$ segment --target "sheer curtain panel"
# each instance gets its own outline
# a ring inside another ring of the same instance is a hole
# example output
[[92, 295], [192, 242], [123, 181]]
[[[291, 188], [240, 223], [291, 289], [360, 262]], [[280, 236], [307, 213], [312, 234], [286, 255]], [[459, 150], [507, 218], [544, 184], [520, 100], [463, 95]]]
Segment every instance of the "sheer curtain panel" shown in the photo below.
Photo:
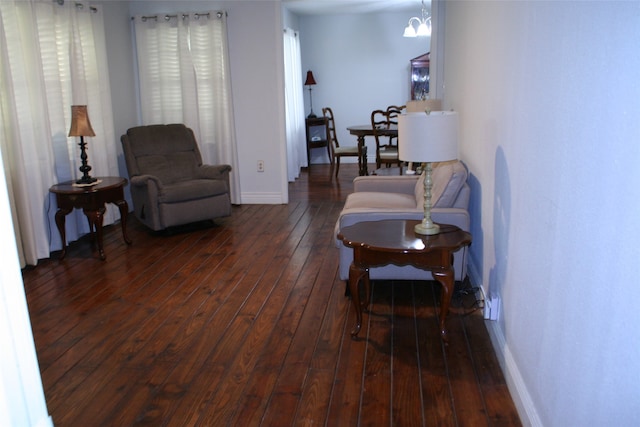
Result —
[[303, 89], [300, 47], [298, 33], [288, 28], [284, 30], [285, 93], [287, 162], [288, 180], [290, 182], [294, 181], [299, 176], [300, 168], [308, 165], [307, 164], [304, 109], [302, 87]]
[[183, 123], [194, 131], [205, 163], [231, 165], [230, 183], [231, 201], [236, 205], [240, 199], [238, 164], [231, 93], [225, 12], [211, 12], [201, 13], [180, 13], [165, 15], [137, 16], [133, 18], [134, 23], [140, 88], [140, 110], [143, 125], [158, 124]]
[[[101, 7], [82, 2], [69, 2], [2, 0], [0, 6], [0, 145], [21, 266], [37, 264], [38, 259], [49, 257], [51, 252], [61, 248], [61, 241], [55, 225], [55, 200], [47, 190], [55, 183], [79, 178], [80, 155], [77, 138], [67, 137], [71, 124], [71, 105], [87, 105], [96, 136], [87, 139], [89, 161], [94, 176], [118, 175], [116, 138], [114, 131], [104, 36], [104, 27]], [[66, 220], [67, 240], [73, 241], [89, 231], [88, 222], [81, 211], [75, 210]], [[104, 218], [105, 225], [119, 219], [118, 209], [108, 205]]]

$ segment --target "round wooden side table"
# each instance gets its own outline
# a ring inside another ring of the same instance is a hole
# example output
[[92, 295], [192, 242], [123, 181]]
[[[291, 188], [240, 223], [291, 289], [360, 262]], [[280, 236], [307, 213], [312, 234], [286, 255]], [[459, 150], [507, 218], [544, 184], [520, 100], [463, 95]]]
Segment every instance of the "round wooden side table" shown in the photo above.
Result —
[[[355, 337], [360, 331], [362, 323], [362, 312], [369, 300], [370, 289], [369, 268], [390, 264], [401, 265], [411, 265], [431, 272], [434, 279], [442, 285], [443, 291], [441, 300], [439, 322], [441, 337], [446, 343], [447, 339], [445, 323], [454, 289], [454, 279], [453, 254], [461, 248], [471, 244], [471, 234], [455, 226], [442, 224], [439, 234], [428, 236], [416, 234], [413, 227], [421, 221], [392, 219], [379, 221], [365, 221], [343, 228], [337, 236], [347, 246], [354, 249], [354, 257], [349, 272], [349, 289], [357, 318], [356, 324], [350, 334]], [[359, 285], [362, 281], [365, 287], [365, 300], [362, 304], [360, 300]]]
[[89, 186], [78, 186], [75, 181], [69, 181], [53, 185], [49, 191], [56, 195], [58, 210], [55, 215], [55, 219], [62, 243], [62, 251], [60, 259], [64, 258], [66, 254], [66, 242], [65, 217], [75, 208], [82, 209], [88, 219], [91, 234], [96, 236], [99, 255], [102, 260], [106, 259], [103, 247], [103, 218], [106, 203], [112, 203], [118, 206], [121, 218], [121, 225], [124, 241], [128, 244], [132, 243], [126, 233], [126, 222], [128, 211], [128, 204], [125, 199], [123, 189], [128, 182], [124, 177], [98, 177], [98, 181], [94, 184]]

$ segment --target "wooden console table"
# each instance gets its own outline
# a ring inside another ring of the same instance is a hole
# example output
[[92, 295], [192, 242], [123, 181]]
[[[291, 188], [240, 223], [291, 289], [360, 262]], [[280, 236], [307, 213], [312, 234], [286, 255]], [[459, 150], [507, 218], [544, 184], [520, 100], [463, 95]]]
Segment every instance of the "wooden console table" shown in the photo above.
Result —
[[328, 140], [329, 136], [327, 134], [327, 118], [323, 116], [319, 117], [305, 118], [306, 130], [307, 160], [309, 169], [311, 166], [311, 159], [310, 152], [312, 148], [319, 148], [326, 147], [328, 155], [329, 161], [332, 161], [331, 147], [330, 146], [331, 142]]
[[[345, 245], [354, 249], [354, 258], [349, 271], [349, 289], [357, 317], [356, 324], [350, 334], [355, 337], [359, 333], [362, 323], [362, 309], [367, 307], [370, 293], [369, 268], [390, 264], [401, 265], [411, 265], [431, 272], [435, 280], [441, 284], [443, 289], [440, 308], [439, 323], [442, 340], [447, 341], [445, 322], [454, 288], [454, 280], [453, 255], [458, 249], [471, 244], [471, 235], [455, 226], [442, 224], [440, 234], [429, 236], [417, 235], [414, 230], [414, 226], [421, 221], [413, 220], [383, 220], [362, 222], [343, 228], [337, 236]], [[365, 287], [365, 301], [361, 303], [360, 299], [359, 286], [361, 280]], [[425, 280], [429, 279], [425, 273]]]
[[62, 245], [61, 260], [66, 256], [66, 241], [65, 218], [74, 208], [82, 209], [88, 220], [91, 234], [95, 233], [100, 257], [102, 260], [106, 259], [103, 247], [103, 218], [106, 203], [113, 203], [118, 206], [121, 217], [121, 225], [123, 237], [127, 245], [132, 243], [126, 232], [126, 222], [128, 211], [128, 204], [125, 199], [123, 189], [127, 182], [126, 178], [116, 177], [98, 177], [99, 183], [89, 186], [74, 186], [75, 181], [70, 181], [54, 185], [50, 188], [50, 192], [55, 194], [58, 207], [55, 217], [56, 224], [61, 237]]

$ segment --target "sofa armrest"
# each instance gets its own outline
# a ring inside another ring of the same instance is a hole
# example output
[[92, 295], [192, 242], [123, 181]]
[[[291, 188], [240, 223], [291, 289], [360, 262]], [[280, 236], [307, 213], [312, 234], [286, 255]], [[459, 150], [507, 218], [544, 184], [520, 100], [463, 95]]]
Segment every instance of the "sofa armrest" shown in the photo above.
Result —
[[415, 194], [415, 189], [416, 183], [420, 175], [404, 175], [400, 176], [366, 176], [356, 177], [354, 180], [354, 192], [360, 192], [364, 191], [375, 192], [399, 193], [408, 194]]

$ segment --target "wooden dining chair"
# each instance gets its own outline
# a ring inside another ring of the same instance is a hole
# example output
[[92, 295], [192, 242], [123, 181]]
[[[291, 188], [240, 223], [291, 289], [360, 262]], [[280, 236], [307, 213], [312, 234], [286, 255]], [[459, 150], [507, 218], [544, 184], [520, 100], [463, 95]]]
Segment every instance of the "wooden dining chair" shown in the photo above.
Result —
[[[335, 122], [333, 112], [330, 107], [322, 108], [323, 115], [326, 119], [326, 132], [328, 143], [330, 144], [332, 156], [331, 160], [332, 166], [335, 164], [335, 175], [337, 178], [340, 165], [340, 159], [343, 157], [357, 157], [358, 161], [359, 170], [361, 170], [361, 165], [363, 154], [357, 145], [353, 146], [340, 146], [337, 136]], [[363, 148], [366, 154], [366, 147]]]
[[[376, 168], [380, 169], [383, 164], [387, 166], [396, 165], [400, 168], [400, 173], [402, 173], [402, 163], [398, 156], [397, 133], [397, 117], [400, 110], [391, 108], [386, 110], [376, 110], [371, 113], [371, 124], [376, 144]], [[386, 132], [389, 130], [395, 130], [395, 132]]]
[[397, 116], [405, 112], [407, 108], [406, 105], [399, 106], [391, 105], [389, 106], [388, 106], [386, 111], [390, 114], [389, 115], [390, 120], [394, 120], [397, 124]]
[[[387, 107], [386, 111], [388, 115], [388, 119], [390, 127], [397, 127], [398, 121], [398, 116], [404, 113], [406, 113], [407, 109], [406, 105], [399, 106], [391, 105]], [[397, 144], [397, 135], [392, 135], [389, 137], [393, 144]]]

